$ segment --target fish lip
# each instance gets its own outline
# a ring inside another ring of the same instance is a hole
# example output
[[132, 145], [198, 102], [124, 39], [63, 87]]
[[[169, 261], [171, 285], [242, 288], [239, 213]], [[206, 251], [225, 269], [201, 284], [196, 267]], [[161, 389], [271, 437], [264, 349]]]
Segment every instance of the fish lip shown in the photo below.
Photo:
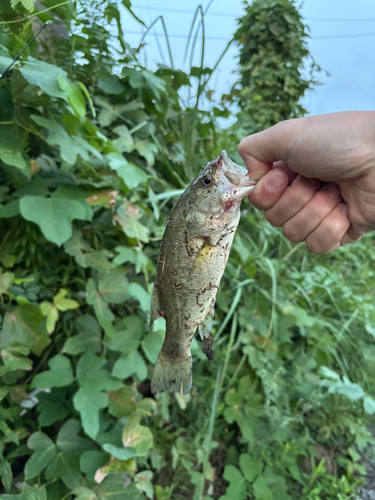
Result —
[[250, 195], [256, 187], [257, 181], [252, 181], [252, 184], [245, 186], [239, 186], [241, 187], [236, 186], [233, 195], [233, 200], [237, 202]]
[[223, 150], [218, 157], [216, 161], [217, 165], [222, 167], [223, 173], [232, 184], [239, 187], [246, 187], [255, 186], [258, 180], [250, 180], [248, 177], [248, 171], [243, 167], [237, 164], [230, 159], [227, 154], [225, 150]]

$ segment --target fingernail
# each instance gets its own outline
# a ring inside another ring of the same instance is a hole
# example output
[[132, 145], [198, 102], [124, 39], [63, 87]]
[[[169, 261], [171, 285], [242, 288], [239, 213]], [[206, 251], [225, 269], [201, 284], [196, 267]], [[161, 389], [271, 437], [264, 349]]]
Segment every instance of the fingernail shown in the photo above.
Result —
[[328, 194], [331, 198], [336, 199], [340, 194], [338, 187], [336, 184], [329, 184], [326, 189], [326, 190]]
[[280, 171], [274, 170], [270, 175], [270, 177], [267, 181], [266, 186], [266, 190], [270, 192], [275, 192], [279, 190], [285, 183], [285, 175], [284, 173]]
[[346, 217], [348, 214], [348, 206], [346, 204], [342, 204], [341, 207], [341, 211]]

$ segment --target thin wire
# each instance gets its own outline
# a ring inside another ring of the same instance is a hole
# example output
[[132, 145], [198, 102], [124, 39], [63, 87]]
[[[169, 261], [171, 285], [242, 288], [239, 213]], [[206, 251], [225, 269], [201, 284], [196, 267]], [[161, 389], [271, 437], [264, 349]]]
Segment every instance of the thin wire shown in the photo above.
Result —
[[[310, 39], [332, 39], [347, 38], [364, 37], [375, 36], [375, 33], [367, 33], [365, 34], [357, 34], [339, 35], [315, 36], [311, 36]], [[205, 36], [206, 39], [213, 40], [228, 40], [228, 37], [210, 36]], [[178, 34], [168, 34], [169, 37], [173, 38], [177, 38], [186, 39], [188, 35]], [[142, 32], [136, 31], [126, 30], [126, 33], [129, 34], [142, 35]], [[148, 35], [155, 36], [164, 36], [159, 33], [156, 34], [149, 32]]]
[[[334, 22], [375, 22], [375, 19], [350, 19], [328, 18], [306, 18], [307, 21], [311, 21]], [[190, 10], [179, 9], [155, 7], [147, 6], [134, 6], [133, 4], [132, 8], [140, 8], [138, 9], [146, 8], [150, 10], [160, 11], [161, 10], [167, 12], [172, 12], [186, 14], [194, 14], [194, 11]], [[207, 13], [206, 15], [216, 16], [231, 17], [241, 17], [241, 13], [237, 14], [233, 14], [226, 12], [216, 12], [212, 11]]]
[[6, 73], [10, 70], [15, 63], [22, 55], [31, 44], [39, 35], [44, 29], [47, 25], [52, 23], [52, 21], [48, 20], [40, 29], [34, 36], [27, 44], [23, 49], [18, 55], [6, 69], [3, 74], [0, 75], [0, 79], [4, 77]]

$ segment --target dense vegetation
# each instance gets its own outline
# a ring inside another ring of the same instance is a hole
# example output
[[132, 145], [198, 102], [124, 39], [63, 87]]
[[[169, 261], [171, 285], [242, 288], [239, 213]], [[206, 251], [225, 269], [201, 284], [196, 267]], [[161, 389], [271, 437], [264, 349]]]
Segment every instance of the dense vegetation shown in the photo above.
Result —
[[[291, 244], [246, 203], [217, 301], [214, 329], [216, 359], [210, 363], [201, 352], [198, 340], [193, 341], [194, 387], [188, 396], [165, 394], [154, 398], [150, 392], [150, 377], [163, 337], [163, 318], [148, 328], [150, 297], [159, 244], [165, 221], [177, 197], [201, 167], [225, 148], [233, 158], [241, 132], [234, 126], [228, 131], [218, 127], [218, 117], [229, 116], [225, 104], [215, 103], [207, 85], [212, 71], [202, 64], [186, 73], [165, 64], [153, 73], [139, 63], [139, 51], [127, 45], [121, 22], [121, 8], [132, 12], [129, 0], [43, 1], [36, 8], [32, 0], [0, 1], [0, 73], [4, 72], [45, 21], [56, 21], [47, 27], [0, 82], [0, 282], [1, 302], [0, 469], [3, 500], [63, 500], [218, 499], [224, 500], [353, 499], [364, 469], [358, 462], [366, 445], [374, 441], [366, 427], [373, 421], [375, 364], [374, 255], [371, 237], [327, 256], [309, 255], [302, 245]], [[304, 47], [306, 32], [291, 0], [273, 0], [265, 11], [257, 0], [244, 18], [255, 38], [271, 30], [281, 45], [295, 35]], [[287, 91], [279, 102], [283, 118], [302, 114], [298, 99], [313, 82], [312, 78], [298, 83], [294, 102]], [[251, 109], [266, 114], [273, 92], [254, 96]], [[275, 11], [289, 21], [275, 33]], [[289, 66], [296, 76], [307, 52], [301, 49], [299, 62]], [[240, 81], [236, 91], [244, 91], [254, 78]], [[180, 99], [187, 89], [196, 96], [186, 103]], [[243, 38], [240, 53], [253, 50]], [[276, 82], [280, 86], [290, 74], [285, 72]], [[270, 53], [281, 48], [273, 40]], [[248, 129], [260, 127], [256, 118]], [[268, 124], [279, 117], [267, 116]]]

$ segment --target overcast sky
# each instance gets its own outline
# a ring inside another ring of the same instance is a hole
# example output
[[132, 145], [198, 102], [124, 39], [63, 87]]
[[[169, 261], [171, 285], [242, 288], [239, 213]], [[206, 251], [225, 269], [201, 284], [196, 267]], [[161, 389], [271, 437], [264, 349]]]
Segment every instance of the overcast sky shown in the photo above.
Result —
[[[310, 50], [316, 62], [331, 75], [323, 78], [323, 83], [305, 97], [305, 106], [311, 114], [358, 109], [375, 109], [375, 0], [305, 0], [300, 10], [311, 31]], [[133, 0], [132, 5], [134, 10], [149, 26], [159, 15], [163, 15], [172, 46], [172, 53], [175, 66], [183, 69], [183, 58], [189, 31], [195, 9], [200, 2], [205, 10], [210, 1], [206, 0], [199, 2], [192, 0], [149, 0]], [[236, 18], [241, 16], [244, 8], [242, 0], [214, 0], [211, 5], [205, 18], [206, 43], [205, 50], [205, 65], [213, 66], [236, 30]], [[232, 47], [223, 59], [212, 81], [217, 96], [228, 91], [236, 78], [233, 73], [236, 67], [237, 48]], [[159, 37], [160, 51], [155, 36], [148, 35], [146, 39], [146, 48], [143, 55], [148, 66], [152, 69], [164, 57], [167, 64], [169, 59], [164, 37]], [[124, 14], [124, 29], [128, 41], [133, 45], [138, 45], [142, 28], [129, 16]], [[195, 50], [195, 64], [199, 64], [200, 50], [200, 41]], [[162, 33], [162, 27], [159, 21], [152, 33]]]

